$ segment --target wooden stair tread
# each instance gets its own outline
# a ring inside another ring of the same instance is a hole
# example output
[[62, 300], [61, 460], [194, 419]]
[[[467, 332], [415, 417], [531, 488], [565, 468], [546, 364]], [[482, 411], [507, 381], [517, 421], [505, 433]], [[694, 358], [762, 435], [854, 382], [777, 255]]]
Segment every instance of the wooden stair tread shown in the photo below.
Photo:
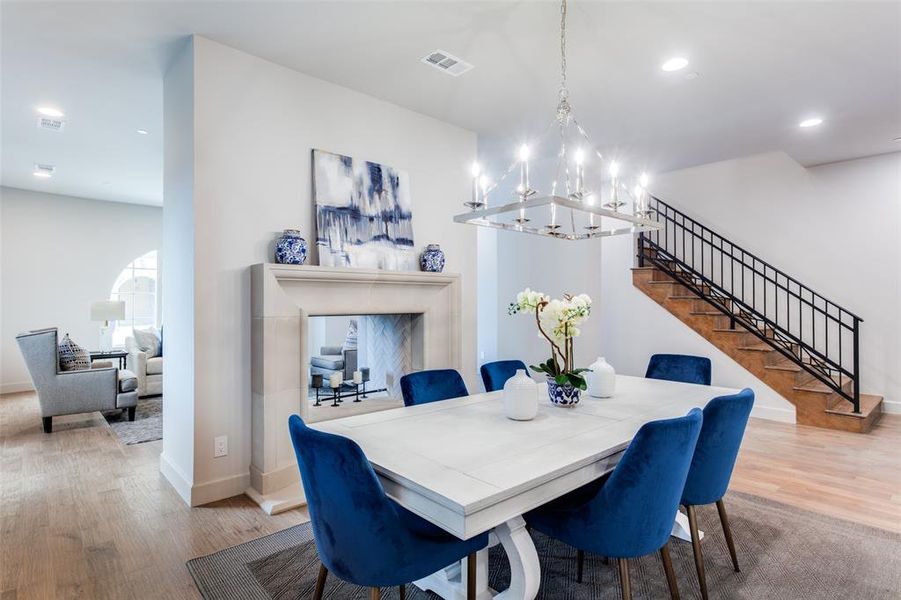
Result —
[[690, 311], [690, 314], [694, 315], [715, 316], [729, 316], [720, 311], [714, 310], [708, 311]]
[[802, 371], [801, 367], [794, 364], [789, 361], [785, 361], [772, 365], [765, 365], [764, 368], [768, 370], [786, 371], [798, 373]]
[[767, 344], [758, 344], [756, 345], [738, 346], [737, 348], [740, 350], [750, 351], [769, 352], [775, 351], [773, 348]]
[[861, 394], [860, 399], [860, 413], [853, 413], [853, 406], [850, 402], [843, 399], [837, 399], [827, 408], [825, 412], [830, 414], [860, 419], [865, 419], [870, 417], [873, 412], [882, 410], [883, 397], [875, 395], [865, 394]]

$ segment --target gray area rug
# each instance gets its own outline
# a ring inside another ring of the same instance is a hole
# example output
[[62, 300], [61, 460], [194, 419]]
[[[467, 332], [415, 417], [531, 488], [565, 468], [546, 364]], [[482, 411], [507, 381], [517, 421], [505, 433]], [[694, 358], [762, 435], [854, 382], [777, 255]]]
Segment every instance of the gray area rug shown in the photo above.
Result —
[[163, 396], [139, 398], [136, 410], [135, 421], [129, 423], [126, 412], [116, 411], [103, 414], [110, 427], [123, 444], [129, 445], [138, 444], [162, 439], [162, 416]]
[[[734, 573], [714, 506], [699, 508], [699, 523], [707, 533], [703, 543], [710, 599], [821, 600], [896, 600], [901, 597], [901, 535], [823, 516], [754, 496], [730, 492], [726, 499], [742, 572]], [[288, 600], [311, 598], [319, 564], [309, 523], [187, 562], [198, 589], [207, 600], [233, 599]], [[584, 583], [576, 583], [575, 549], [533, 531], [542, 569], [542, 580], [539, 599], [619, 600], [620, 589], [614, 560], [607, 566], [600, 557], [586, 555]], [[634, 598], [669, 598], [659, 554], [629, 561]], [[700, 598], [690, 544], [671, 538], [670, 546], [682, 598]], [[494, 589], [504, 589], [509, 583], [509, 567], [503, 550], [498, 546], [490, 550], [489, 582]], [[323, 597], [331, 600], [368, 598], [368, 590], [342, 582], [330, 574]], [[435, 600], [438, 596], [407, 586], [407, 598]], [[383, 590], [383, 597], [398, 598], [397, 588]]]

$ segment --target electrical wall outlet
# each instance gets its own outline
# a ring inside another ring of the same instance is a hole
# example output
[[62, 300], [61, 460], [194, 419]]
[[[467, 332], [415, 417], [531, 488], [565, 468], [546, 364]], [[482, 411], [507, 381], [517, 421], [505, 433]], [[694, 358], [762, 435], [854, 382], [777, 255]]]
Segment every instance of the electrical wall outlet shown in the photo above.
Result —
[[228, 452], [228, 441], [227, 436], [219, 436], [214, 439], [214, 458], [222, 457], [227, 456]]

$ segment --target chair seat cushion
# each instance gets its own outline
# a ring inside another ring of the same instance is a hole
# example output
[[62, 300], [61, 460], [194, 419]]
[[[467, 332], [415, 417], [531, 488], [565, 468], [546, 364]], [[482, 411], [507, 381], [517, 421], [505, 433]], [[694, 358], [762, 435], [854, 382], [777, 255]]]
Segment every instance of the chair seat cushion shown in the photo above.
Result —
[[146, 369], [146, 373], [149, 375], [153, 375], [162, 374], [163, 370], [163, 357], [154, 357], [147, 360]]
[[342, 370], [344, 367], [344, 359], [342, 355], [323, 355], [319, 356], [315, 356], [311, 358], [311, 365], [325, 369], [334, 370]]
[[118, 370], [118, 378], [119, 392], [124, 393], [133, 391], [137, 389], [138, 382], [135, 374], [128, 370]]

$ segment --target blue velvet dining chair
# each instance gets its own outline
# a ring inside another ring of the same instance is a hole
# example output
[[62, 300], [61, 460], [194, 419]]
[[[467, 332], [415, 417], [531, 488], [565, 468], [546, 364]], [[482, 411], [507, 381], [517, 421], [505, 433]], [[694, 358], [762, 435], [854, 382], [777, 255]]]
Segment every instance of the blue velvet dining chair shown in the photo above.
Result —
[[505, 383], [516, 374], [517, 370], [525, 370], [526, 374], [529, 374], [528, 368], [521, 360], [503, 360], [487, 363], [481, 366], [480, 372], [486, 392], [491, 392], [503, 389]]
[[411, 406], [470, 395], [461, 374], [453, 369], [419, 371], [403, 376], [400, 381], [403, 398], [405, 406]]
[[711, 385], [711, 362], [709, 358], [686, 355], [670, 354], [655, 354], [650, 358], [645, 377], [655, 379], [706, 385]]
[[692, 409], [686, 416], [647, 423], [640, 428], [617, 465], [608, 478], [595, 481], [526, 514], [525, 518], [530, 527], [577, 548], [577, 580], [582, 581], [582, 566], [585, 551], [617, 559], [623, 600], [631, 600], [628, 560], [659, 551], [662, 559], [671, 597], [678, 599], [678, 589], [667, 544], [669, 539], [703, 419], [701, 409]]
[[[488, 533], [465, 540], [461, 540], [407, 510], [388, 498], [374, 470], [360, 447], [353, 440], [309, 428], [298, 415], [289, 418], [289, 426], [309, 511], [316, 546], [321, 562], [313, 598], [320, 600], [328, 573], [332, 573], [344, 581], [371, 588], [370, 599], [379, 600], [381, 587], [399, 586], [402, 599], [405, 594], [405, 584], [425, 577], [464, 558], [468, 559], [468, 573], [476, 573], [475, 553], [488, 546]], [[467, 600], [475, 600], [475, 577], [467, 580]]]
[[722, 527], [735, 571], [740, 572], [736, 552], [723, 499], [728, 487], [744, 433], [754, 401], [754, 392], [747, 388], [736, 394], [716, 397], [705, 406], [703, 424], [680, 503], [686, 507], [691, 535], [693, 551], [702, 598], [706, 600], [708, 596], [703, 558], [698, 530], [696, 506], [716, 503]]

